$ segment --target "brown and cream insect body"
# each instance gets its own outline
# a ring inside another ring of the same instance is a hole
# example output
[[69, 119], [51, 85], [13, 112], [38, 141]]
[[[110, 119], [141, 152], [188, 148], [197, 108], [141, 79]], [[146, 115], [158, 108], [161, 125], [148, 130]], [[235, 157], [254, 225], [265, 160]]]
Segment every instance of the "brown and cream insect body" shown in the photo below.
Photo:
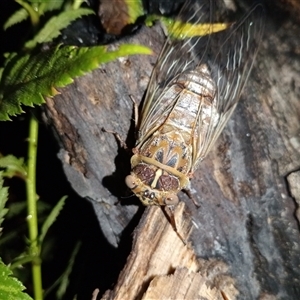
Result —
[[[163, 111], [160, 117], [156, 122], [156, 126], [159, 125], [157, 130], [146, 139], [138, 143], [131, 161], [133, 170], [131, 175], [127, 178], [127, 182], [135, 194], [144, 196], [140, 198], [145, 205], [164, 205], [177, 203], [177, 193], [182, 189], [187, 187], [193, 171], [196, 167], [195, 160], [197, 153], [193, 150], [198, 142], [205, 137], [205, 132], [207, 132], [212, 121], [216, 124], [219, 117], [214, 101], [215, 87], [205, 66], [200, 66], [197, 70], [189, 72], [183, 76], [179, 76], [175, 83], [170, 84], [167, 92], [163, 95], [161, 100], [165, 103], [167, 109]], [[200, 124], [199, 111], [203, 119], [201, 123], [201, 131], [197, 130]], [[133, 181], [137, 187], [132, 186]], [[214, 120], [210, 120], [213, 116]]]
[[[191, 177], [201, 161], [206, 156], [234, 110], [243, 88], [248, 78], [262, 33], [262, 7], [258, 4], [241, 20], [222, 32], [184, 39], [168, 40], [164, 47], [153, 71], [138, 125], [138, 138], [131, 161], [132, 170], [130, 175], [126, 177], [126, 184], [137, 195], [144, 205], [173, 205], [178, 203], [178, 191], [188, 188]], [[213, 22], [211, 12], [207, 15], [207, 8], [211, 8], [211, 1], [204, 1], [197, 5], [188, 0], [182, 10], [180, 15], [192, 15], [188, 22], [193, 21], [197, 16], [196, 23]], [[183, 36], [189, 35], [184, 31]]]

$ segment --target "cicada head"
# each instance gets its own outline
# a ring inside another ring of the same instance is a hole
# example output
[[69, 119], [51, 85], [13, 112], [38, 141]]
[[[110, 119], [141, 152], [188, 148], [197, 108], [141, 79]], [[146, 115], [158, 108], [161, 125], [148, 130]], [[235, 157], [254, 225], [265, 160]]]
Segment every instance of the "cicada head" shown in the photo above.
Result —
[[177, 194], [181, 190], [180, 182], [176, 177], [169, 174], [158, 168], [156, 169], [149, 165], [144, 163], [141, 163], [134, 167], [130, 175], [127, 176], [125, 180], [126, 184], [134, 193], [141, 201], [145, 206], [152, 205], [158, 205], [162, 206], [167, 205], [173, 205], [177, 204], [179, 200]]

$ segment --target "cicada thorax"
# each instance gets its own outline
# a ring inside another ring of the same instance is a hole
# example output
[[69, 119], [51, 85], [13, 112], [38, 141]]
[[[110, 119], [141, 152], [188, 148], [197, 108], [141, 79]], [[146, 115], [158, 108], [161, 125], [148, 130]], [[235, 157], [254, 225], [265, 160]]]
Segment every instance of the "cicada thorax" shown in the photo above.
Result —
[[159, 115], [154, 113], [153, 128], [148, 128], [149, 134], [142, 127], [140, 131], [146, 136], [141, 135], [131, 160], [132, 170], [131, 174], [125, 179], [127, 184], [140, 199], [144, 205], [172, 205], [178, 202], [177, 193], [189, 185], [189, 180], [200, 159], [197, 155], [201, 139], [204, 139], [206, 134], [211, 126], [216, 126], [218, 119], [218, 114], [216, 111], [215, 94], [216, 90], [215, 83], [212, 79], [207, 65], [201, 65], [193, 70], [183, 72], [173, 80], [166, 86], [159, 102], [163, 107], [156, 108], [162, 113]]

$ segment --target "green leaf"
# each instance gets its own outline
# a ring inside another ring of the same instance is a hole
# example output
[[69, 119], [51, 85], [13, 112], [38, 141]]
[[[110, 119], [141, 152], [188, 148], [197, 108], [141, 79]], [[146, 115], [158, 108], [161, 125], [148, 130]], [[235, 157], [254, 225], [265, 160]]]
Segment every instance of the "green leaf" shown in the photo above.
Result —
[[94, 14], [94, 12], [90, 9], [82, 8], [78, 8], [80, 9], [67, 11], [63, 12], [57, 16], [52, 17], [39, 32], [35, 35], [34, 39], [30, 40], [25, 44], [25, 48], [29, 49], [33, 49], [38, 43], [42, 43], [49, 42], [60, 35], [62, 30], [66, 28], [71, 22], [85, 15]]
[[[27, 207], [27, 203], [25, 201], [22, 201], [18, 202], [13, 202], [8, 205], [9, 212], [8, 213], [6, 217], [6, 219], [10, 219], [19, 215], [23, 212], [26, 212]], [[39, 217], [40, 215], [40, 220], [44, 217], [44, 213], [48, 215], [49, 210], [50, 212], [51, 206], [51, 205], [39, 199], [37, 203], [38, 211]], [[1, 239], [0, 241], [0, 247], [1, 245]]]
[[66, 200], [67, 196], [63, 196], [65, 197], [62, 197], [52, 210], [51, 212], [45, 221], [41, 229], [41, 233], [39, 237], [39, 241], [41, 245], [43, 241], [45, 236], [48, 231], [48, 230], [55, 221], [60, 212], [64, 205]]
[[23, 284], [18, 280], [14, 277], [11, 275], [13, 274], [11, 270], [3, 263], [1, 259], [0, 260], [0, 299], [11, 300], [16, 300], [14, 299], [23, 300], [32, 300], [32, 298], [27, 294], [23, 292], [22, 292], [25, 288]]
[[63, 299], [66, 293], [70, 280], [70, 275], [73, 269], [74, 263], [75, 263], [75, 259], [78, 253], [81, 246], [81, 242], [77, 242], [73, 250], [67, 267], [63, 274], [61, 275], [59, 279], [60, 283], [56, 293], [57, 299]]
[[[20, 202], [15, 202], [11, 203], [8, 207], [9, 207], [9, 211], [6, 218], [9, 219], [16, 216], [20, 215], [22, 212], [26, 212], [27, 207], [27, 203], [24, 201]], [[0, 240], [0, 244], [1, 246], [1, 242]]]
[[131, 1], [133, 0], [125, 0], [126, 4], [127, 3], [129, 19], [128, 22], [130, 24], [134, 24], [138, 17], [142, 16], [144, 13], [143, 4], [141, 0]]
[[[0, 172], [0, 227], [4, 219], [4, 216], [7, 214], [8, 210], [9, 209], [5, 208], [5, 205], [8, 199], [8, 189], [7, 187], [3, 187], [3, 172]], [[1, 232], [1, 227], [0, 230]], [[0, 273], [1, 275], [1, 271]]]
[[22, 8], [17, 11], [11, 16], [9, 18], [5, 23], [3, 27], [4, 29], [5, 30], [10, 27], [27, 19], [29, 16], [28, 12], [23, 8]]
[[162, 16], [154, 15], [149, 15], [144, 22], [148, 26], [153, 26], [154, 21], [160, 20], [166, 32], [171, 38], [180, 40], [192, 37], [203, 36], [222, 31], [227, 29], [232, 23], [201, 23], [199, 24], [182, 22], [178, 20]]
[[190, 23], [185, 23], [178, 20], [176, 20], [164, 17], [161, 17], [160, 19], [166, 27], [169, 34], [172, 38], [179, 39], [183, 39], [191, 37], [202, 36], [208, 35], [214, 33], [225, 30], [226, 29], [230, 26], [230, 23], [202, 23], [198, 24]]
[[151, 54], [152, 50], [145, 46], [125, 44], [120, 46], [117, 50], [108, 52], [106, 47], [102, 46], [92, 47], [84, 47], [80, 48], [71, 46], [58, 47], [45, 52], [39, 52], [38, 54], [12, 55], [7, 59], [0, 83], [0, 120], [10, 120], [9, 116], [13, 116], [22, 113], [21, 105], [33, 106], [43, 104], [45, 96], [53, 96], [57, 94], [56, 87], [63, 87], [73, 82], [74, 78], [94, 69], [98, 67], [99, 64], [108, 62], [122, 56], [138, 54]]
[[54, 0], [56, 1], [50, 0], [45, 0], [47, 1], [42, 1], [42, 2], [39, 7], [40, 12], [44, 13], [48, 11], [58, 10], [61, 9], [64, 3], [64, 0]]
[[76, 257], [80, 249], [81, 245], [81, 241], [78, 241], [75, 246], [72, 252], [67, 266], [65, 270], [61, 276], [46, 290], [45, 289], [44, 297], [47, 298], [50, 293], [57, 287], [56, 298], [58, 300], [63, 299], [70, 281], [70, 276], [71, 272], [72, 272]]
[[26, 167], [24, 163], [24, 159], [22, 158], [16, 158], [15, 156], [11, 155], [6, 155], [8, 156], [1, 157], [0, 160], [0, 168], [4, 168], [6, 170], [3, 172], [3, 176], [6, 177], [13, 178], [11, 177], [17, 176], [21, 177], [25, 180], [27, 176], [27, 172]]

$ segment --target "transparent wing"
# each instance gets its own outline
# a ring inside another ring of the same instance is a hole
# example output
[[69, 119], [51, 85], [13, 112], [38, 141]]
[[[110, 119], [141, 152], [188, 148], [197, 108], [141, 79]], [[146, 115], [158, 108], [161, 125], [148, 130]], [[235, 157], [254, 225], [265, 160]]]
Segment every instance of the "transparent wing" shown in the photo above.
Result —
[[[179, 39], [173, 39], [168, 37], [160, 54], [151, 76], [141, 113], [141, 116], [139, 122], [139, 140], [144, 140], [160, 126], [164, 122], [161, 118], [161, 112], [172, 111], [173, 101], [169, 105], [164, 102], [163, 96], [168, 90], [168, 84], [172, 81], [176, 82], [176, 78], [186, 70], [190, 70], [196, 67], [200, 60], [196, 53], [193, 50], [193, 44], [200, 43], [201, 38], [207, 40], [207, 36], [200, 36], [195, 38]], [[187, 0], [184, 4], [177, 18], [182, 22], [199, 24], [212, 22], [212, 8], [211, 1], [201, 1], [204, 3], [200, 3], [195, 0]], [[205, 45], [207, 42], [203, 41], [201, 44]], [[186, 33], [182, 33], [183, 36], [188, 34]], [[207, 31], [209, 34], [209, 27]]]
[[[167, 121], [168, 117], [181, 98], [185, 96], [180, 88], [177, 93], [170, 94], [170, 86], [183, 74], [194, 70], [198, 67], [204, 65], [208, 68], [211, 78], [214, 83], [215, 89], [212, 103], [215, 108], [210, 110], [210, 115], [207, 119], [207, 110], [204, 114], [205, 105], [200, 97], [197, 119], [194, 125], [190, 140], [193, 150], [192, 164], [194, 168], [207, 154], [218, 137], [235, 108], [250, 73], [256, 55], [263, 31], [263, 9], [262, 5], [256, 5], [239, 21], [231, 24], [226, 30], [197, 37], [189, 37], [179, 40], [167, 40], [152, 74], [141, 115], [138, 142], [142, 143], [162, 125]], [[212, 27], [224, 14], [215, 8], [212, 1], [189, 1], [184, 4], [179, 16], [182, 21], [195, 24], [210, 23]], [[213, 32], [212, 28], [207, 28], [208, 33]], [[182, 35], [189, 36], [186, 30]]]
[[[215, 96], [216, 106], [216, 110], [219, 115], [217, 124], [212, 123], [205, 136], [196, 143], [194, 162], [196, 167], [197, 163], [205, 157], [219, 136], [235, 108], [252, 69], [259, 46], [262, 37], [264, 26], [264, 11], [262, 5], [258, 4], [250, 9], [250, 11], [238, 22], [233, 24], [226, 32], [226, 34], [218, 33], [211, 37], [207, 51], [202, 59], [202, 63], [207, 64], [210, 70], [212, 79], [216, 84], [216, 92]], [[200, 118], [196, 131], [201, 131], [201, 120]], [[212, 116], [211, 120], [215, 119]]]

